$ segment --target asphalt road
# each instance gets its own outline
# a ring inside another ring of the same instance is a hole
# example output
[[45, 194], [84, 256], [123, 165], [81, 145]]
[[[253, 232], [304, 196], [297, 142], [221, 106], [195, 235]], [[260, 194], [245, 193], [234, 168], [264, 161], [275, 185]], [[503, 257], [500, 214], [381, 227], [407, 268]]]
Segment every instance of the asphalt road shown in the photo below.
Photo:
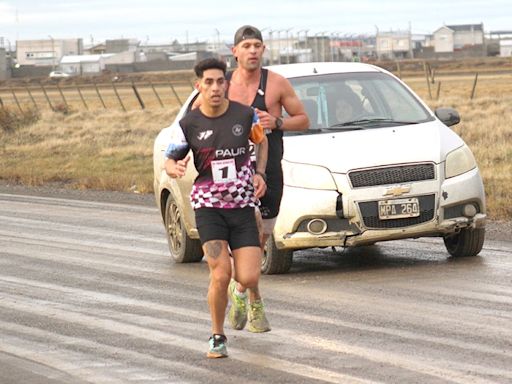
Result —
[[424, 239], [383, 243], [376, 246], [347, 250], [316, 249], [297, 253], [290, 274], [263, 277], [261, 284], [273, 330], [265, 335], [227, 329], [230, 358], [212, 361], [205, 358], [209, 328], [209, 316], [206, 300], [208, 273], [206, 263], [175, 265], [169, 258], [162, 225], [155, 206], [133, 203], [129, 204], [0, 193], [0, 383], [313, 383], [512, 383], [512, 242], [487, 241], [480, 257], [465, 259], [448, 258], [440, 239]]

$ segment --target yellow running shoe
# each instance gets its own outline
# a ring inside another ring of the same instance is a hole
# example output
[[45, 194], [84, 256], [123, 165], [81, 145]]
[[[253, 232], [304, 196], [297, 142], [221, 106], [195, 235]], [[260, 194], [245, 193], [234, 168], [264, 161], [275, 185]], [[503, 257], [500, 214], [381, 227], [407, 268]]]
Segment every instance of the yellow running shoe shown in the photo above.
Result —
[[228, 295], [231, 301], [231, 306], [228, 314], [228, 318], [231, 325], [233, 329], [238, 330], [242, 330], [245, 326], [247, 322], [247, 296], [243, 297], [239, 296], [236, 292], [236, 281], [232, 279], [229, 285], [228, 290]]
[[267, 332], [271, 330], [270, 325], [266, 317], [264, 309], [263, 301], [261, 299], [249, 304], [249, 309], [248, 316], [249, 324], [248, 331], [258, 333]]

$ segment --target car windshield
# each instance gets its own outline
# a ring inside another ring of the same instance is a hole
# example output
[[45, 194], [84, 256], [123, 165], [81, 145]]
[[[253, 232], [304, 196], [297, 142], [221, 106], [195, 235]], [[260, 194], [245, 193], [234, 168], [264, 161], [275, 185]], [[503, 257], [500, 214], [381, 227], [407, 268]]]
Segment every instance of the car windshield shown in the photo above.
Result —
[[290, 81], [302, 103], [310, 119], [310, 129], [302, 132], [291, 132], [288, 134], [309, 134], [321, 132], [376, 128], [403, 125], [414, 124], [434, 120], [432, 116], [407, 88], [390, 75], [378, 72], [359, 72], [310, 76], [298, 78], [291, 78]]

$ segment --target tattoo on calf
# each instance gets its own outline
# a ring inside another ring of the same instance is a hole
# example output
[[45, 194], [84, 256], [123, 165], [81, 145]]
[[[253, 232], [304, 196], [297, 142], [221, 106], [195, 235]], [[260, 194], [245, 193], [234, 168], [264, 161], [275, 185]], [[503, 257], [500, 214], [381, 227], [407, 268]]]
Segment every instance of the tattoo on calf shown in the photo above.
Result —
[[222, 248], [222, 241], [213, 240], [209, 241], [204, 244], [206, 252], [206, 256], [211, 258], [216, 259], [220, 256]]

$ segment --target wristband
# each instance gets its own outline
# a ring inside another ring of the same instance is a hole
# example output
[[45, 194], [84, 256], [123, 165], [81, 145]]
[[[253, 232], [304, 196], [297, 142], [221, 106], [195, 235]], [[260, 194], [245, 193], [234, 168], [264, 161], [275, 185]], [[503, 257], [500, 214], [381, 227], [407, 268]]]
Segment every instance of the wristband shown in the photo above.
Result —
[[276, 117], [275, 120], [275, 129], [279, 129], [278, 130], [282, 128], [283, 123], [283, 119], [280, 117]]

